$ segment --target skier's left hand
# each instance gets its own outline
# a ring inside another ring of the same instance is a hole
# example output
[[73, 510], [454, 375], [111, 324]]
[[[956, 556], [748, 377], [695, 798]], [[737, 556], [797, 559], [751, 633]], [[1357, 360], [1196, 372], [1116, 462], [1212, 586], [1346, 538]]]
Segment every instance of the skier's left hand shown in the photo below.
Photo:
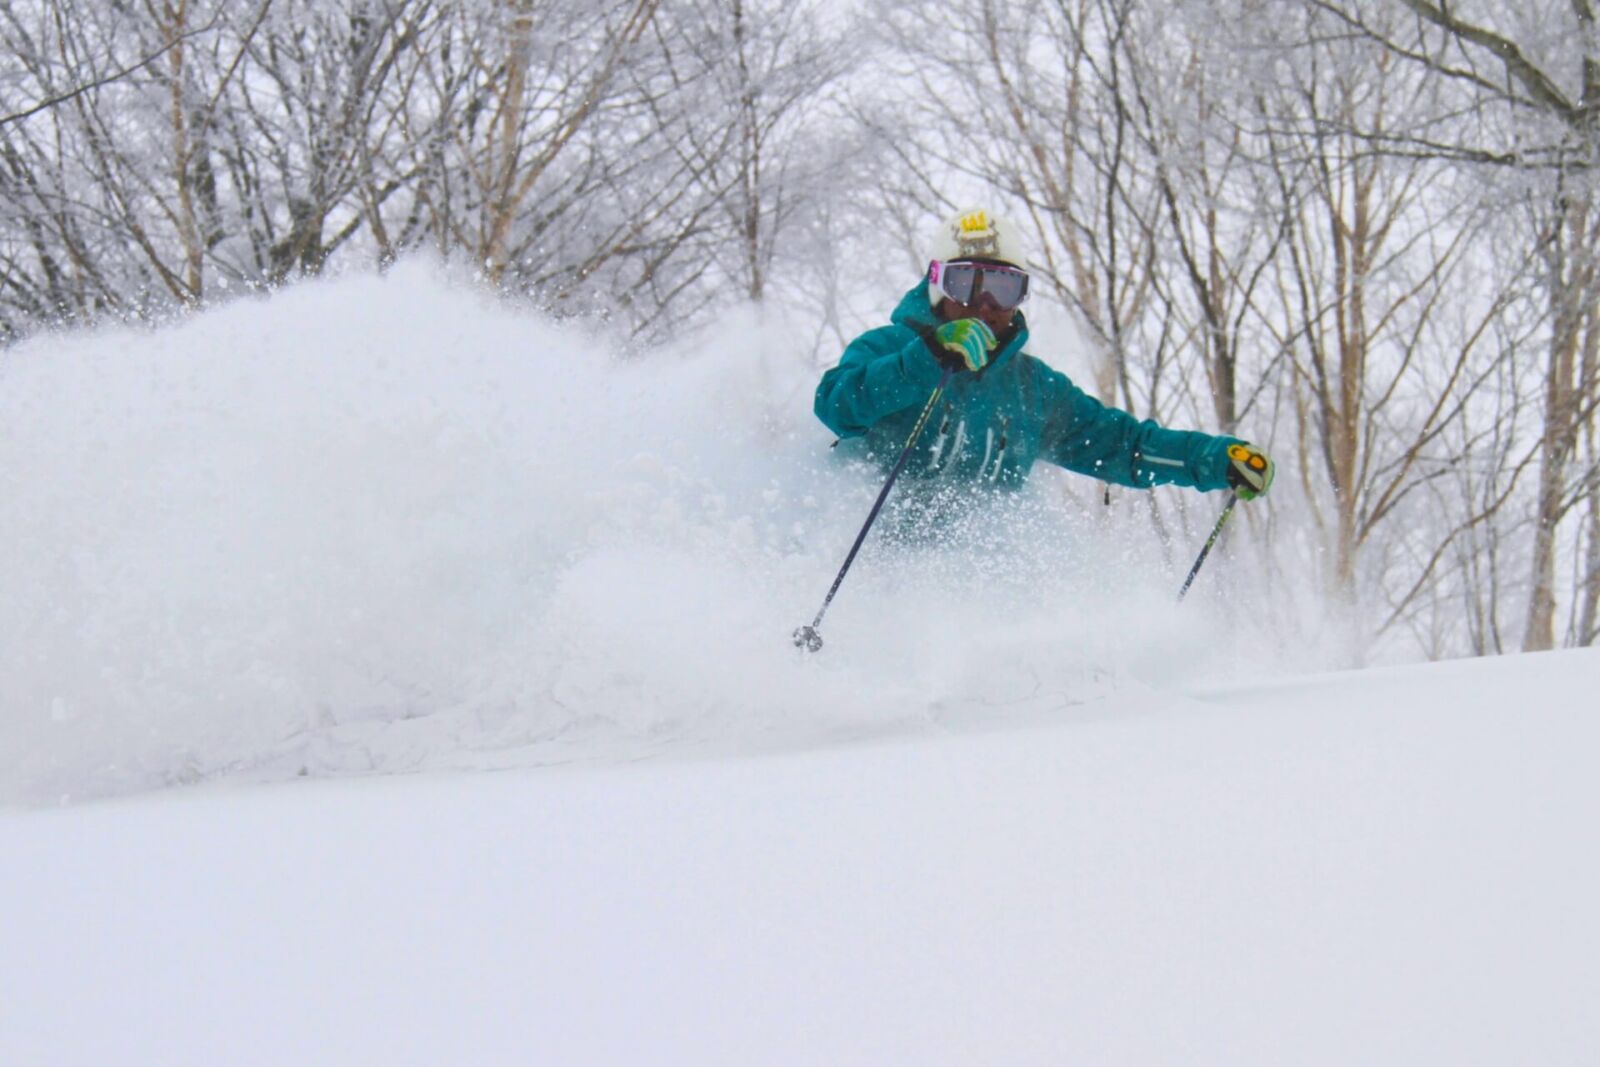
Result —
[[1226, 473], [1227, 482], [1243, 500], [1248, 501], [1265, 494], [1271, 486], [1275, 471], [1274, 463], [1264, 450], [1244, 442], [1236, 442], [1227, 448], [1229, 463]]

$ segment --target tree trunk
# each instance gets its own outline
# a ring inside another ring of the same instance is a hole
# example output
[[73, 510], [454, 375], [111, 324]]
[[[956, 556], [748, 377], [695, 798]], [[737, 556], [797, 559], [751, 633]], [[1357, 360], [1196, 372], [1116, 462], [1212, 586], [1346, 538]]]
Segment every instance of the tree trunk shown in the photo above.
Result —
[[1580, 341], [1595, 329], [1593, 252], [1589, 248], [1589, 204], [1571, 203], [1563, 205], [1549, 260], [1553, 324], [1544, 390], [1544, 429], [1540, 446], [1540, 468], [1528, 611], [1523, 642], [1524, 652], [1555, 648], [1557, 529], [1565, 512], [1567, 475], [1582, 421], [1577, 378]]
[[488, 215], [479, 259], [491, 284], [500, 284], [507, 267], [507, 239], [520, 204], [516, 191], [521, 151], [529, 56], [532, 44], [533, 16], [529, 0], [515, 0], [510, 6], [512, 14], [505, 55], [505, 84], [491, 131], [489, 172], [492, 182], [486, 204]]
[[1586, 549], [1583, 574], [1579, 590], [1580, 601], [1575, 642], [1580, 647], [1593, 646], [1600, 637], [1600, 476], [1591, 476], [1587, 490]]
[[188, 0], [179, 0], [163, 10], [168, 20], [163, 27], [171, 44], [167, 57], [169, 75], [170, 115], [173, 148], [172, 171], [177, 200], [174, 221], [183, 254], [183, 297], [186, 303], [198, 303], [203, 295], [204, 273], [204, 248], [196, 215], [193, 184], [194, 175], [193, 154], [185, 95], [186, 70], [184, 37], [188, 30]]

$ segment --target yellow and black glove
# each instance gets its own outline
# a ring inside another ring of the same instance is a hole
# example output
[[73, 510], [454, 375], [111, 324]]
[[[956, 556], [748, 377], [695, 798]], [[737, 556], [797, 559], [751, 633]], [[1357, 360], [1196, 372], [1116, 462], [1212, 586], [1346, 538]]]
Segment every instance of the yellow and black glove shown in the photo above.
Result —
[[1241, 499], [1248, 501], [1265, 494], [1271, 486], [1275, 471], [1274, 463], [1264, 450], [1244, 442], [1238, 442], [1229, 446], [1227, 452], [1229, 463], [1226, 473], [1227, 482], [1237, 493]]

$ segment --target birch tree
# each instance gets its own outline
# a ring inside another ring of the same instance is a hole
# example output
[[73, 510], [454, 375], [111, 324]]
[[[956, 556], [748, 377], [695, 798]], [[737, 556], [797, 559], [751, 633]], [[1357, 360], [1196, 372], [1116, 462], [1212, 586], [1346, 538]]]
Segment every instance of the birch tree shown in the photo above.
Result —
[[1592, 0], [1546, 0], [1512, 7], [1485, 3], [1448, 4], [1430, 0], [1390, 0], [1391, 6], [1412, 16], [1409, 24], [1377, 24], [1360, 6], [1340, 0], [1306, 0], [1353, 30], [1380, 43], [1400, 62], [1411, 63], [1464, 96], [1475, 122], [1459, 124], [1452, 138], [1374, 133], [1373, 141], [1388, 151], [1442, 156], [1506, 174], [1504, 203], [1524, 205], [1548, 322], [1533, 550], [1522, 648], [1533, 650], [1554, 647], [1558, 564], [1562, 521], [1585, 500], [1593, 471], [1577, 468], [1579, 449], [1596, 407], [1595, 334], [1600, 285], [1595, 166], [1600, 160], [1600, 43]]

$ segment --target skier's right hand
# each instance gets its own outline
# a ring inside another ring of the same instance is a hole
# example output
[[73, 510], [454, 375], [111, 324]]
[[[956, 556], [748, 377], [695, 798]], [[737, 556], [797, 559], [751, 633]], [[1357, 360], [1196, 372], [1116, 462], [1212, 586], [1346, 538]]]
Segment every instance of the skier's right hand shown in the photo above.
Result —
[[951, 369], [978, 372], [988, 365], [991, 353], [996, 345], [996, 337], [988, 325], [979, 319], [967, 318], [945, 322], [934, 331], [934, 339], [940, 350], [939, 359], [941, 364]]

